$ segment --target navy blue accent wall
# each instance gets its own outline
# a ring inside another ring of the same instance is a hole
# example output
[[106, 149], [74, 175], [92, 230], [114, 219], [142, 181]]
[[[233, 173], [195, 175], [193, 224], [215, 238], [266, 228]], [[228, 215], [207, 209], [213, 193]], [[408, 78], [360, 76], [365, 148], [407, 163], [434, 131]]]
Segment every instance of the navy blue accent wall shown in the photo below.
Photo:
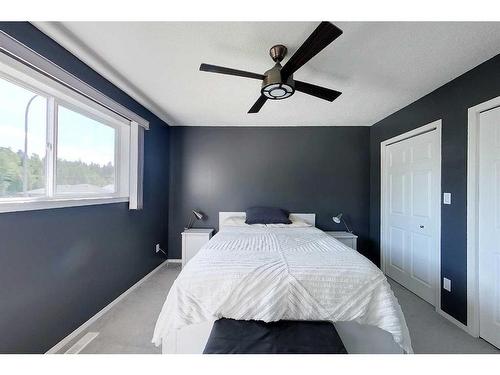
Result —
[[467, 324], [467, 296], [466, 285], [467, 281], [466, 242], [466, 200], [467, 124], [468, 108], [500, 95], [500, 54], [462, 75], [406, 107], [370, 127], [371, 174], [370, 179], [370, 237], [374, 244], [373, 251], [376, 261], [380, 262], [379, 244], [380, 240], [380, 142], [442, 118], [442, 192], [452, 192], [452, 205], [443, 205], [441, 211], [442, 218], [441, 239], [441, 250], [442, 276], [452, 280], [452, 292], [442, 291], [441, 295], [443, 310], [464, 324]]
[[126, 203], [0, 214], [0, 353], [44, 353], [158, 265], [164, 260], [154, 253], [154, 245], [159, 242], [166, 248], [167, 238], [168, 209], [169, 129], [164, 122], [52, 40], [28, 23], [0, 22], [0, 30], [6, 32], [47, 58], [149, 121], [151, 129], [145, 133], [144, 210], [130, 212]]
[[333, 223], [330, 217], [342, 211], [358, 235], [360, 252], [372, 259], [372, 254], [368, 252], [369, 213], [369, 127], [171, 127], [171, 162], [169, 240], [169, 257], [181, 258], [181, 233], [189, 218], [190, 210], [196, 208], [208, 215], [207, 221], [196, 222], [194, 226], [218, 228], [218, 211], [244, 211], [247, 207], [260, 205], [281, 207], [294, 212], [316, 213], [317, 227], [326, 230], [344, 230], [343, 226]]

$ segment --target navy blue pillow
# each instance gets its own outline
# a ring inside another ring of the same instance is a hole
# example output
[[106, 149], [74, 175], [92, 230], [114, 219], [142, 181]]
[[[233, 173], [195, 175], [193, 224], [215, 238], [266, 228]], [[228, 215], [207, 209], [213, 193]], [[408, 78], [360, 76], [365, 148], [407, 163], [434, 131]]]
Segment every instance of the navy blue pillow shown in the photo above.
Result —
[[253, 207], [246, 210], [246, 224], [289, 224], [293, 223], [289, 220], [289, 215], [287, 211], [279, 208], [269, 207]]

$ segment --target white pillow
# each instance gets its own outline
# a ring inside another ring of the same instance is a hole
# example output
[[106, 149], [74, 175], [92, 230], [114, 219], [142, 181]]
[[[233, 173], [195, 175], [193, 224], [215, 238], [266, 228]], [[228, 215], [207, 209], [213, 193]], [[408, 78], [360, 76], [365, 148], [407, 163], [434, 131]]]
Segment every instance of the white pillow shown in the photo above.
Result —
[[302, 219], [297, 217], [294, 217], [290, 216], [289, 219], [293, 222], [290, 224], [266, 224], [267, 227], [276, 228], [294, 228], [307, 227], [311, 227], [312, 225], [306, 222]]
[[265, 224], [252, 224], [250, 225], [245, 223], [246, 217], [244, 216], [232, 216], [224, 220], [223, 225], [224, 226], [250, 226], [265, 227]]
[[247, 225], [245, 222], [245, 217], [243, 216], [232, 216], [227, 218], [226, 218], [223, 223], [224, 226], [243, 226]]

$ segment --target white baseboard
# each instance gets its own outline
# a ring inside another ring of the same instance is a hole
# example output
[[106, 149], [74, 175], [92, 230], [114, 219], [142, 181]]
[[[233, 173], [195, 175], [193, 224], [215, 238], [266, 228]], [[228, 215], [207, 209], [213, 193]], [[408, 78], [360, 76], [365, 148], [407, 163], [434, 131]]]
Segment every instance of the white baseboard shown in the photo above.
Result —
[[106, 306], [84, 323], [71, 333], [50, 349], [44, 354], [56, 354], [65, 346], [86, 329], [99, 318], [103, 315], [135, 289], [139, 286], [160, 269], [165, 266], [168, 265], [168, 261], [164, 261], [158, 266], [124, 292], [114, 300]]
[[167, 259], [167, 262], [170, 263], [182, 263], [182, 259], [174, 258], [176, 259]]
[[464, 324], [453, 317], [439, 308], [436, 308], [436, 312], [454, 324], [466, 332], [472, 335], [468, 326], [464, 325]]
[[99, 335], [99, 332], [88, 332], [66, 351], [65, 354], [78, 354], [89, 344]]

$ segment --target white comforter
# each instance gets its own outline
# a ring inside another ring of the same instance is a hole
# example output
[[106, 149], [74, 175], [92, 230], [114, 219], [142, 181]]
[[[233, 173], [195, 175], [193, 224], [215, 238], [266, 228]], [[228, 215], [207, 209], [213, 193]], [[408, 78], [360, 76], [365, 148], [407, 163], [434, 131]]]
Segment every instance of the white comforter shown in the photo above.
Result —
[[402, 311], [383, 273], [367, 259], [320, 230], [312, 227], [302, 228], [277, 228], [246, 226], [242, 227], [226, 227], [213, 237], [184, 268], [170, 290], [155, 327], [153, 343], [159, 346], [169, 334], [188, 325], [200, 323], [224, 317], [243, 320], [261, 320], [267, 322], [281, 320], [355, 321], [362, 324], [373, 325], [391, 333], [395, 341], [408, 353], [412, 352], [409, 334]]

